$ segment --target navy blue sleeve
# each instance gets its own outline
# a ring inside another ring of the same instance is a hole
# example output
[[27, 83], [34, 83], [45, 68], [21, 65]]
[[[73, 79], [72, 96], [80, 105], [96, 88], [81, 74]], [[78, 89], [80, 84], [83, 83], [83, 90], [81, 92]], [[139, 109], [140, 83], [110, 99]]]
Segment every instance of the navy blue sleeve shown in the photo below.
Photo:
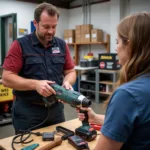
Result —
[[104, 124], [102, 127], [101, 132], [104, 136], [108, 137], [113, 140], [120, 142], [126, 142], [132, 132], [135, 121], [139, 115], [138, 106], [136, 101], [134, 97], [129, 93], [122, 89], [118, 89], [113, 95], [107, 108]]

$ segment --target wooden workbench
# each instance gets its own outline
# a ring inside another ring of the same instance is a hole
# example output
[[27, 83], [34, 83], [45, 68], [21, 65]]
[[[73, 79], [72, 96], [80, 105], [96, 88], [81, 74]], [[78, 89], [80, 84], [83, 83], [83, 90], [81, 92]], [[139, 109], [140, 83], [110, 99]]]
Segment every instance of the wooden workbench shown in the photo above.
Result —
[[[51, 126], [43, 128], [37, 130], [35, 131], [44, 132], [52, 132], [56, 130], [56, 126], [58, 126], [59, 125], [69, 129], [73, 131], [78, 127], [81, 126], [81, 121], [80, 123], [79, 119], [73, 119], [75, 120], [66, 121], [66, 122]], [[19, 150], [24, 147], [28, 145], [30, 145], [34, 143], [39, 143], [39, 147], [38, 147], [34, 150], [37, 150], [42, 147], [49, 143], [50, 142], [43, 142], [42, 139], [41, 135], [40, 137], [39, 137], [33, 135], [31, 136], [34, 140], [33, 142], [25, 145], [24, 146], [20, 144], [15, 145], [16, 150]], [[62, 144], [52, 149], [55, 150], [75, 150], [75, 148], [71, 145], [69, 144], [67, 140], [66, 140], [62, 142]], [[12, 138], [14, 137], [7, 137], [9, 138], [1, 139], [0, 140], [0, 146], [4, 147], [7, 150], [12, 150], [11, 146]], [[96, 139], [88, 144], [91, 150], [94, 148], [99, 137], [99, 134]], [[55, 137], [55, 139], [60, 136], [56, 135]]]

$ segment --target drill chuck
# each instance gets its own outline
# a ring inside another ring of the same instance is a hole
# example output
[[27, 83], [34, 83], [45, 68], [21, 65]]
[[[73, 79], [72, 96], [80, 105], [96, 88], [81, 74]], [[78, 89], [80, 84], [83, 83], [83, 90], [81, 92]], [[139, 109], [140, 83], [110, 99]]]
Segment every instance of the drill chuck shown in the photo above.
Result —
[[78, 102], [80, 106], [84, 107], [88, 107], [91, 106], [92, 102], [84, 96], [82, 95], [80, 95], [77, 100], [77, 102]]

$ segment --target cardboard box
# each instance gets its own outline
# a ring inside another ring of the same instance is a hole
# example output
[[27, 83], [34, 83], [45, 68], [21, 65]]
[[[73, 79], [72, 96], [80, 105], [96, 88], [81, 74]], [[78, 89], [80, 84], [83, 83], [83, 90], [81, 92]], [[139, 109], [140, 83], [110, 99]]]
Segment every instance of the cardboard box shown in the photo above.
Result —
[[74, 37], [75, 35], [75, 30], [68, 30], [68, 37]]
[[75, 38], [73, 37], [64, 37], [64, 41], [67, 43], [74, 43], [75, 42]]
[[74, 37], [75, 35], [75, 30], [71, 29], [67, 29], [65, 30], [64, 31], [64, 37]]
[[76, 34], [75, 38], [76, 36], [76, 39], [80, 39], [81, 37], [81, 35], [80, 34]]
[[85, 43], [89, 43], [91, 40], [91, 34], [85, 34]]
[[81, 36], [81, 43], [85, 43], [86, 42], [85, 39], [85, 35], [83, 33]]
[[80, 34], [76, 34], [75, 41], [77, 43], [81, 43], [81, 35]]
[[103, 31], [98, 29], [92, 29], [91, 32], [91, 42], [103, 42]]
[[76, 25], [75, 29], [77, 30], [81, 30], [81, 25]]
[[76, 43], [81, 43], [81, 39], [76, 39]]
[[64, 37], [64, 41], [67, 43], [69, 43], [69, 41], [68, 37]]
[[90, 34], [82, 34], [81, 37], [81, 43], [89, 43], [91, 40], [91, 38]]
[[121, 66], [119, 63], [119, 59], [117, 55], [118, 54], [112, 53], [108, 53], [110, 54], [104, 53], [100, 54], [99, 55], [99, 69], [114, 70], [118, 70], [122, 67]]
[[68, 37], [68, 43], [74, 43], [75, 42], [75, 38], [73, 37]]
[[81, 34], [81, 30], [75, 30], [75, 35]]
[[64, 30], [64, 37], [67, 37], [68, 35], [68, 30]]
[[81, 32], [82, 34], [91, 33], [92, 28], [93, 30], [93, 25], [91, 24], [83, 24], [85, 25], [81, 25]]

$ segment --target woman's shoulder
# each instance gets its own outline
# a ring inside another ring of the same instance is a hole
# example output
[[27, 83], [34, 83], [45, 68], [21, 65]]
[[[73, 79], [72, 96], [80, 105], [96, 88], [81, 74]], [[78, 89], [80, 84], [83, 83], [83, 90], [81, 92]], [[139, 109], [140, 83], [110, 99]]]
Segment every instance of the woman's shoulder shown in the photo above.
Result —
[[146, 87], [150, 85], [150, 75], [143, 75], [139, 76], [139, 77], [135, 79], [120, 86], [118, 89], [129, 89], [127, 88], [131, 89], [129, 88], [133, 89], [131, 88], [135, 89], [137, 88], [138, 89], [142, 89], [140, 88]]

